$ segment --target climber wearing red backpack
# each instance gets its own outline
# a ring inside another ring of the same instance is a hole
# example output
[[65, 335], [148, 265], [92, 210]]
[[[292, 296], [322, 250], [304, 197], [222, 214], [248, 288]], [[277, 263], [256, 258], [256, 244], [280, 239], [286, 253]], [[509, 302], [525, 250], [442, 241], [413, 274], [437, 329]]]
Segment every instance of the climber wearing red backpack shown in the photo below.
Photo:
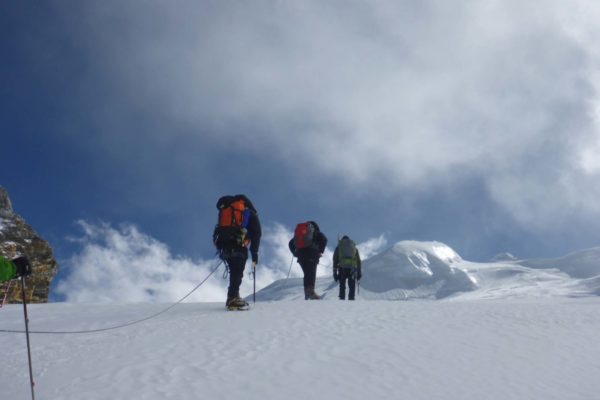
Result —
[[293, 237], [289, 243], [289, 249], [296, 258], [304, 273], [304, 280], [303, 280], [305, 296], [305, 300], [317, 300], [322, 298], [315, 291], [316, 271], [319, 260], [325, 250], [327, 243], [327, 238], [320, 230], [318, 225], [313, 220], [297, 224]]
[[261, 236], [261, 226], [257, 212], [249, 199], [243, 195], [234, 196], [222, 196], [216, 204], [219, 211], [219, 218], [213, 234], [213, 241], [219, 253], [220, 258], [224, 261], [229, 270], [229, 284], [226, 303], [227, 309], [238, 309], [247, 307], [248, 303], [240, 297], [239, 291], [249, 251], [251, 256], [254, 269], [258, 260], [258, 253]]

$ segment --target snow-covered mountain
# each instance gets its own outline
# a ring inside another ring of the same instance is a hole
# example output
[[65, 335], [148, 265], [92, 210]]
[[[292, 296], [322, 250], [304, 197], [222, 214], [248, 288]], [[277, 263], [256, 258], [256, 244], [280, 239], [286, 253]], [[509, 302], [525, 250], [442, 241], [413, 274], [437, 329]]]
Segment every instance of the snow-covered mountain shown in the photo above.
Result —
[[[493, 262], [481, 263], [465, 261], [451, 247], [439, 242], [400, 241], [385, 251], [364, 261], [359, 298], [365, 300], [397, 300], [414, 299], [499, 298], [559, 296], [564, 297], [594, 296], [600, 294], [600, 247], [579, 251], [557, 259], [519, 260], [507, 253], [496, 256]], [[276, 281], [257, 293], [257, 300], [293, 300], [302, 298], [302, 280], [297, 278]], [[317, 279], [317, 290], [325, 294], [325, 299], [337, 299], [338, 286], [330, 276]]]

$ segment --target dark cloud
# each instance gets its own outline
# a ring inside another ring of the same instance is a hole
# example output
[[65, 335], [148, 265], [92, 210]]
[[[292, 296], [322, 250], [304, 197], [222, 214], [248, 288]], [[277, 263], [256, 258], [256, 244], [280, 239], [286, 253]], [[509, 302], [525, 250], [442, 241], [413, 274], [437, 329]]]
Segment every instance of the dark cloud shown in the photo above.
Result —
[[[485, 3], [432, 1], [420, 2], [269, 2], [235, 3], [182, 1], [177, 3], [145, 2], [143, 7], [134, 2], [56, 3], [59, 25], [51, 36], [65, 49], [68, 68], [74, 73], [62, 101], [71, 113], [62, 113], [62, 139], [77, 143], [102, 176], [118, 176], [119, 191], [140, 209], [159, 210], [171, 199], [183, 220], [193, 205], [206, 208], [220, 192], [248, 191], [271, 211], [273, 219], [288, 224], [298, 215], [315, 214], [334, 230], [349, 223], [329, 215], [342, 196], [357, 213], [341, 212], [360, 225], [364, 240], [389, 230], [396, 235], [430, 236], [436, 233], [449, 240], [453, 225], [465, 247], [489, 248], [511, 232], [533, 243], [535, 235], [545, 234], [550, 226], [574, 233], [573, 221], [585, 221], [591, 227], [598, 216], [598, 130], [594, 112], [597, 105], [596, 46], [598, 10], [586, 3], [490, 1]], [[390, 213], [404, 228], [388, 228], [385, 203], [396, 200], [402, 210]], [[288, 216], [289, 202], [298, 198], [309, 199], [295, 206], [295, 216]], [[480, 229], [493, 232], [471, 240], [467, 232]], [[81, 128], [86, 128], [86, 141], [80, 140]], [[209, 224], [209, 217], [198, 216], [200, 223]], [[479, 218], [469, 217], [474, 208]]]

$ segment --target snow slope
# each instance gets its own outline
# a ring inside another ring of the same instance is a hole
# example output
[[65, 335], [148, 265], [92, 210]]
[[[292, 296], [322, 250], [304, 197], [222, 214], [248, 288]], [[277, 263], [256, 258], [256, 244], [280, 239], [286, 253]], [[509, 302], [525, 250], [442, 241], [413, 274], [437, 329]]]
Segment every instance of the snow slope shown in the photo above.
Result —
[[[600, 248], [593, 248], [573, 253], [559, 259], [535, 260], [518, 260], [511, 255], [504, 254], [496, 256], [493, 263], [477, 263], [464, 260], [450, 247], [440, 242], [426, 242], [402, 241], [383, 252], [364, 261], [359, 300], [453, 299], [494, 299], [544, 297], [575, 297], [600, 295]], [[263, 300], [293, 300], [302, 298], [302, 279], [289, 279], [274, 282], [257, 293], [257, 298]], [[338, 286], [330, 276], [318, 278], [316, 291], [325, 294], [325, 299], [337, 299]]]
[[[600, 346], [596, 343], [600, 325], [600, 298], [486, 301], [359, 301], [355, 302], [311, 301], [259, 302], [249, 312], [225, 312], [221, 303], [186, 303], [144, 323], [104, 333], [61, 335], [32, 335], [31, 340], [37, 399], [61, 400], [142, 399], [149, 400], [182, 399], [245, 399], [249, 400], [327, 398], [334, 399], [417, 399], [504, 400], [508, 399], [549, 400], [555, 399], [584, 400], [597, 399], [600, 392]], [[31, 329], [77, 330], [104, 327], [143, 317], [160, 310], [164, 305], [155, 304], [119, 305], [54, 304], [30, 306]], [[24, 334], [2, 334], [0, 349], [3, 364], [0, 376], [0, 397], [4, 399], [30, 399]], [[23, 326], [21, 306], [12, 305], [0, 310], [0, 328], [19, 329]]]
[[[591, 400], [600, 398], [600, 347], [597, 342], [600, 329], [600, 249], [589, 249], [552, 260], [517, 260], [512, 257], [500, 257], [489, 263], [467, 262], [446, 245], [436, 242], [401, 242], [364, 262], [360, 294], [356, 302], [336, 300], [337, 284], [327, 276], [318, 279], [318, 288], [328, 301], [303, 301], [301, 278], [279, 280], [257, 293], [257, 302], [249, 312], [226, 312], [222, 303], [185, 303], [141, 323], [97, 333], [71, 334], [31, 334], [31, 344], [37, 398], [58, 400], [243, 398], [247, 400], [324, 398], [341, 399], [461, 399]], [[105, 328], [145, 318], [167, 308], [171, 304], [54, 304], [29, 305], [31, 331], [73, 331]], [[26, 347], [23, 333], [0, 333], [1, 368], [0, 399], [29, 399]], [[23, 330], [22, 306], [10, 305], [0, 309], [0, 330]]]

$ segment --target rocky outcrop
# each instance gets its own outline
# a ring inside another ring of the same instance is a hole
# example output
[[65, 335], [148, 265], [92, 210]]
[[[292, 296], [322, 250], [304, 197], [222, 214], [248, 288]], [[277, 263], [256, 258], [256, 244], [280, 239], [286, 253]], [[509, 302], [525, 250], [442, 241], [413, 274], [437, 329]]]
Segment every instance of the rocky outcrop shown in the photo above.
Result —
[[[51, 247], [30, 227], [22, 217], [14, 213], [10, 199], [5, 189], [0, 186], [0, 252], [5, 258], [10, 259], [23, 254], [31, 261], [33, 273], [26, 280], [26, 302], [39, 303], [47, 302], [51, 282], [57, 271], [57, 263], [53, 256]], [[20, 303], [22, 297], [19, 286], [13, 280], [8, 293], [7, 302]], [[8, 284], [0, 282], [0, 301], [4, 298]]]

